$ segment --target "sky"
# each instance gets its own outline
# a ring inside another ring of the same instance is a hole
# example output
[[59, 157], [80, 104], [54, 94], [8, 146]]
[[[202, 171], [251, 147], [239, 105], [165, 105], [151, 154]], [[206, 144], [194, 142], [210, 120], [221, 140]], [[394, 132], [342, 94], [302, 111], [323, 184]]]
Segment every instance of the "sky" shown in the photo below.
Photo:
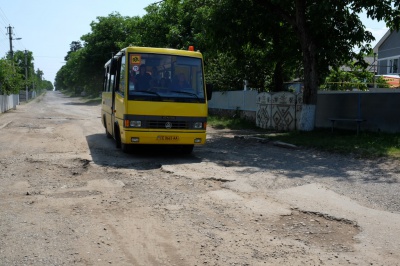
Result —
[[117, 12], [124, 16], [142, 16], [146, 14], [145, 7], [160, 0], [70, 0], [66, 1], [54, 0], [0, 0], [0, 58], [4, 58], [10, 49], [10, 42], [6, 27], [10, 26], [13, 27], [13, 39], [22, 38], [21, 40], [12, 40], [13, 51], [22, 50], [28, 50], [33, 52], [35, 70], [39, 69], [44, 72], [43, 78], [53, 83], [57, 72], [65, 64], [64, 58], [69, 50], [71, 42], [75, 41], [79, 41], [81, 36], [91, 32], [90, 25], [92, 21], [97, 21], [97, 16], [106, 17], [113, 12]]
[[[0, 58], [5, 57], [9, 51], [10, 47], [9, 37], [7, 33], [7, 26], [13, 27], [13, 39], [22, 38], [21, 40], [12, 40], [13, 51], [21, 50], [22, 51], [27, 50], [32, 51], [34, 59], [35, 70], [39, 69], [43, 71], [43, 78], [53, 83], [57, 72], [65, 63], [64, 58], [69, 50], [71, 42], [75, 41], [79, 41], [81, 36], [91, 32], [90, 23], [100, 16], [105, 17], [114, 12], [118, 12], [123, 16], [142, 16], [146, 14], [145, 7], [160, 0], [70, 0], [66, 1], [54, 0], [37, 0], [33, 1], [25, 0], [0, 0]], [[366, 16], [360, 16], [367, 29], [372, 32], [376, 40], [372, 45], [372, 48], [387, 31], [387, 29], [384, 22], [378, 22], [367, 19]]]

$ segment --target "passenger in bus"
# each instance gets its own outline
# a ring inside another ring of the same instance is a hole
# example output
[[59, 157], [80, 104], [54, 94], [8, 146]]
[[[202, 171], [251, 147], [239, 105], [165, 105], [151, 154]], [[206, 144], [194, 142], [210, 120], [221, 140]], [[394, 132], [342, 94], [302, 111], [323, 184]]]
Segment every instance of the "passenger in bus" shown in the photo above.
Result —
[[146, 65], [142, 64], [139, 69], [139, 73], [135, 76], [135, 90], [146, 90], [150, 88], [151, 76], [151, 75], [146, 72]]
[[168, 79], [164, 77], [160, 79], [160, 82], [159, 86], [163, 89], [168, 89], [169, 87], [169, 83], [170, 85], [169, 79]]
[[159, 87], [160, 85], [161, 75], [160, 75], [156, 66], [153, 66], [152, 68], [151, 77], [151, 81], [150, 83], [151, 87]]
[[135, 90], [136, 78], [135, 80], [136, 73], [133, 68], [131, 70], [130, 68], [129, 75], [129, 93], [131, 93]]
[[190, 89], [191, 87], [190, 83], [187, 81], [185, 75], [183, 73], [179, 73], [174, 79], [171, 85], [171, 89], [175, 90]]
[[170, 77], [170, 73], [169, 71], [165, 71], [163, 74], [163, 78], [160, 81], [160, 86], [166, 89], [169, 89], [170, 87], [171, 81]]

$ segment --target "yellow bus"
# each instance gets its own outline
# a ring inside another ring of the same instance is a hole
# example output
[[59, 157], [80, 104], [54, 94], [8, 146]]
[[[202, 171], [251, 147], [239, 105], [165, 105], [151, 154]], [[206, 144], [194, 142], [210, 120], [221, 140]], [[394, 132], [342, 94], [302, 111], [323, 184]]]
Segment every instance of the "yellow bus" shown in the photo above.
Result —
[[102, 96], [102, 106], [101, 117], [107, 137], [115, 139], [117, 148], [121, 148], [125, 152], [135, 145], [149, 144], [154, 145], [173, 145], [185, 153], [191, 153], [195, 145], [205, 144], [208, 109], [207, 102], [212, 98], [211, 86], [205, 84], [203, 59], [201, 53], [194, 50], [192, 46], [187, 50], [181, 50], [161, 48], [139, 47], [128, 47], [123, 49], [110, 59], [105, 65], [105, 71]]

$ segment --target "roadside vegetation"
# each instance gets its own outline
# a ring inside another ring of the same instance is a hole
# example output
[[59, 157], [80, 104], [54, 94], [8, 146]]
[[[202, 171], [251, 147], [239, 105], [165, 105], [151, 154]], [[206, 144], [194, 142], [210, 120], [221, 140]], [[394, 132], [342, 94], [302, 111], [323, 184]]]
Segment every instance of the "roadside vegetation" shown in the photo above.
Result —
[[393, 134], [378, 132], [360, 132], [358, 136], [355, 131], [340, 130], [336, 129], [332, 133], [330, 129], [318, 129], [308, 132], [292, 131], [294, 132], [279, 132], [258, 128], [255, 124], [240, 118], [230, 118], [214, 116], [210, 116], [208, 120], [208, 125], [214, 128], [221, 129], [226, 128], [236, 130], [242, 129], [249, 130], [253, 130], [257, 137], [263, 137], [271, 141], [280, 141], [302, 147], [315, 149], [323, 151], [345, 154], [353, 154], [358, 157], [367, 158], [375, 158], [386, 157], [396, 159], [400, 158], [400, 134]]
[[[57, 73], [55, 82], [56, 90], [71, 90], [76, 96], [83, 92], [89, 95], [97, 95], [101, 92], [104, 75], [104, 64], [121, 49], [128, 46], [140, 46], [185, 49], [192, 45], [203, 53], [206, 78], [207, 83], [213, 83], [215, 91], [242, 90], [244, 82], [250, 87], [262, 91], [281, 91], [285, 89], [284, 82], [298, 80], [304, 83], [304, 103], [314, 105], [318, 89], [345, 90], [350, 86], [352, 88], [367, 89], [367, 83], [371, 83], [373, 78], [364, 59], [372, 50], [370, 44], [374, 38], [371, 32], [367, 31], [360, 18], [361, 12], [378, 21], [385, 21], [390, 28], [397, 29], [400, 25], [398, 17], [398, 1], [342, 1], [240, 0], [165, 0], [155, 2], [147, 7], [145, 16], [128, 17], [115, 12], [105, 17], [99, 15], [90, 25], [91, 31], [76, 40], [71, 40], [70, 51], [66, 51], [65, 64]], [[342, 72], [339, 67], [350, 64], [350, 71]]]
[[30, 51], [22, 52], [24, 51], [16, 51], [13, 55], [9, 54], [5, 57], [0, 59], [0, 95], [18, 94], [21, 90], [25, 91], [27, 89], [30, 91], [35, 91], [39, 93], [43, 90], [53, 90], [53, 84], [49, 81], [43, 79], [43, 72], [39, 69], [35, 70], [34, 60], [33, 53]]

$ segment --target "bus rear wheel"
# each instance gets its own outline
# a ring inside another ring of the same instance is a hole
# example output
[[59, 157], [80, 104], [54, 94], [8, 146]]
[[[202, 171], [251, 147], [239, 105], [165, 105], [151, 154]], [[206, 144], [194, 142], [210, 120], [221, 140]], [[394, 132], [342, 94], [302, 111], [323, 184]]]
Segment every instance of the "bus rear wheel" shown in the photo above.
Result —
[[118, 125], [115, 125], [114, 128], [114, 136], [116, 143], [116, 148], [119, 148], [117, 149], [121, 148], [122, 144], [121, 138], [119, 130]]
[[108, 132], [107, 127], [106, 120], [104, 116], [104, 124], [106, 136], [108, 138], [112, 138], [112, 135]]
[[106, 127], [105, 129], [106, 137], [108, 138], [112, 138], [112, 136], [108, 131]]

